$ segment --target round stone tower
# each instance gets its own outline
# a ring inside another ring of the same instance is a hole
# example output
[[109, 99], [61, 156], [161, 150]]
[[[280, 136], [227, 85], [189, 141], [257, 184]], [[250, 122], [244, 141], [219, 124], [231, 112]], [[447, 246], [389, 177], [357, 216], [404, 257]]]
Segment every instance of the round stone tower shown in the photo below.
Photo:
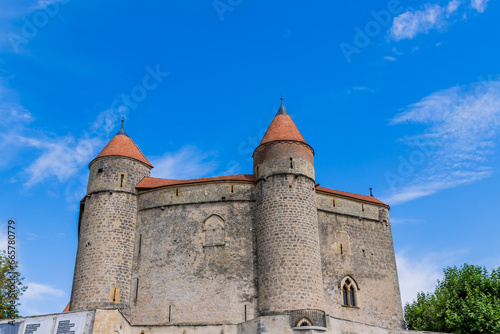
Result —
[[[259, 311], [261, 315], [280, 314], [298, 312], [310, 309], [322, 311], [324, 307], [324, 300], [315, 186], [314, 163], [314, 150], [307, 144], [283, 105], [283, 100], [281, 106], [260, 144], [254, 152], [254, 175], [256, 179], [256, 215], [259, 293]], [[323, 326], [315, 320], [308, 319], [315, 325]]]
[[90, 172], [86, 196], [81, 203], [79, 223], [79, 237], [77, 254], [70, 306], [70, 311], [81, 310], [89, 310], [97, 308], [127, 308], [129, 304], [130, 294], [132, 264], [136, 225], [137, 209], [136, 186], [142, 178], [149, 176], [152, 166], [129, 136], [124, 132], [122, 120], [122, 128], [112, 139], [97, 157], [89, 165]]

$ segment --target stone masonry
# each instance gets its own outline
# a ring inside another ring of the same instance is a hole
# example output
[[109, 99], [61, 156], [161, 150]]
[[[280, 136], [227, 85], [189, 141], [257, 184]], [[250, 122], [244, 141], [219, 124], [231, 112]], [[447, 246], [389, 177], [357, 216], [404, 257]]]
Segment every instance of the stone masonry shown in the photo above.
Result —
[[87, 194], [81, 203], [78, 248], [70, 307], [71, 312], [95, 311], [94, 333], [157, 333], [204, 333], [208, 334], [295, 333], [297, 325], [311, 333], [400, 333], [404, 325], [388, 206], [375, 198], [321, 187], [315, 182], [314, 151], [306, 142], [282, 105], [261, 143], [254, 152], [253, 175], [235, 175], [188, 180], [155, 179], [150, 177], [151, 164], [122, 129], [91, 163]]

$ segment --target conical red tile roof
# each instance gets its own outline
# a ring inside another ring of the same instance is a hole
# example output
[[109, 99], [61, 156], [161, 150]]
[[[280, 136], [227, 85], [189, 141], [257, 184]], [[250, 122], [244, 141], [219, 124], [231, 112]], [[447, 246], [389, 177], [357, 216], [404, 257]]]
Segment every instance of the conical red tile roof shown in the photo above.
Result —
[[297, 127], [282, 104], [277, 114], [273, 120], [262, 140], [260, 145], [270, 142], [275, 141], [287, 140], [288, 141], [296, 141], [301, 142], [307, 144]]
[[111, 140], [106, 146], [94, 160], [106, 156], [122, 156], [131, 158], [139, 161], [153, 168], [153, 166], [146, 158], [137, 146], [130, 137], [125, 134], [121, 134], [122, 130], [117, 134]]

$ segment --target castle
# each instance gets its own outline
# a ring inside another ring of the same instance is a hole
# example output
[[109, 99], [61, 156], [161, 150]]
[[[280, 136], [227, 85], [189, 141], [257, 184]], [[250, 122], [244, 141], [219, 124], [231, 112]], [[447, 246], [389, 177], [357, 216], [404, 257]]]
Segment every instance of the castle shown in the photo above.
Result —
[[87, 192], [80, 206], [78, 249], [68, 316], [81, 316], [82, 333], [108, 334], [183, 333], [229, 334], [272, 333], [404, 333], [404, 323], [389, 215], [389, 206], [375, 198], [321, 187], [315, 180], [314, 151], [301, 134], [281, 102], [281, 106], [254, 154], [253, 174], [212, 177], [189, 180], [158, 179], [150, 177], [152, 165], [122, 128], [91, 163]]

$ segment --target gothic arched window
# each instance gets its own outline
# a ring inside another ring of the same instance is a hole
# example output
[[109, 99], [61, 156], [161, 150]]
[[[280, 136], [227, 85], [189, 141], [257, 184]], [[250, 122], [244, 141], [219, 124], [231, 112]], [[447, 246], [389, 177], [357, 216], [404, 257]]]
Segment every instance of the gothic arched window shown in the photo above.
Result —
[[342, 280], [341, 286], [343, 306], [347, 306], [352, 307], [358, 306], [357, 303], [357, 297], [356, 295], [358, 290], [356, 284], [352, 278], [348, 277], [347, 277]]

